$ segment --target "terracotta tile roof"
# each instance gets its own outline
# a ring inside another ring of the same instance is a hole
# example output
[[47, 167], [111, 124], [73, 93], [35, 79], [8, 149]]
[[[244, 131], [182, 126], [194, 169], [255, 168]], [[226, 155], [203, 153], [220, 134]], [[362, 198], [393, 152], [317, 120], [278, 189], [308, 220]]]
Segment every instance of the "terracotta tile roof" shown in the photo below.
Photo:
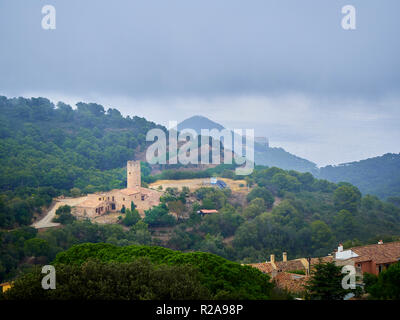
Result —
[[327, 256], [323, 257], [317, 258], [312, 258], [311, 261], [311, 266], [315, 264], [318, 264], [321, 259], [321, 261], [322, 263], [333, 262], [333, 256]]
[[[254, 267], [264, 273], [271, 275], [271, 281], [274, 282], [277, 287], [287, 290], [293, 293], [298, 293], [304, 291], [304, 286], [308, 280], [308, 276], [290, 273], [282, 271], [281, 272], [274, 269], [273, 265], [269, 262], [264, 263], [260, 263], [250, 264], [250, 266]], [[285, 265], [288, 269], [293, 268], [292, 270], [300, 270], [304, 268], [300, 260], [293, 260], [289, 263]]]
[[[273, 265], [271, 262], [257, 263], [249, 265], [256, 268], [265, 273], [271, 273], [275, 270], [279, 272], [285, 272], [299, 270], [306, 270], [307, 262], [306, 258], [297, 259], [285, 261], [275, 261]], [[333, 256], [325, 256], [327, 257], [315, 258], [311, 258], [311, 266], [318, 264], [320, 259], [323, 263], [326, 262], [333, 262]]]
[[370, 261], [371, 260], [378, 264], [381, 264], [399, 261], [400, 257], [400, 241], [396, 241], [398, 242], [393, 242], [380, 244], [376, 244], [364, 246], [354, 247], [350, 249], [358, 255], [360, 256], [354, 259], [355, 262]]
[[141, 192], [140, 188], [126, 188], [124, 189], [120, 189], [119, 191], [124, 194], [127, 195], [131, 195], [136, 194]]
[[259, 270], [264, 273], [272, 273], [272, 272], [274, 269], [272, 265], [268, 262], [268, 263], [263, 262], [265, 263], [260, 263], [248, 264], [251, 266], [258, 269]]
[[305, 270], [304, 266], [300, 259], [297, 259], [293, 260], [289, 260], [285, 262], [283, 261], [275, 261], [275, 263], [279, 271], [288, 271], [301, 270]]
[[285, 262], [283, 261], [276, 261], [273, 263], [269, 262], [250, 264], [252, 266], [256, 268], [265, 273], [272, 273], [272, 271], [282, 272], [298, 270], [305, 270], [305, 268], [300, 258], [295, 260], [290, 260]]
[[288, 290], [290, 292], [295, 293], [299, 293], [305, 291], [304, 285], [305, 286], [309, 278], [308, 276], [284, 272], [279, 272], [273, 279], [272, 281], [275, 282], [276, 286], [282, 289]]
[[130, 195], [137, 194], [139, 193], [148, 195], [155, 194], [163, 194], [160, 191], [146, 188], [140, 187], [136, 187], [138, 188], [134, 188], [116, 189], [112, 191], [117, 191], [122, 193], [126, 195]]
[[157, 190], [152, 189], [144, 188], [141, 187], [140, 189], [141, 193], [150, 195], [151, 194], [162, 194], [162, 192]]
[[76, 205], [76, 207], [95, 208], [95, 207], [104, 206], [106, 203], [103, 201], [101, 201], [97, 199], [88, 199]]

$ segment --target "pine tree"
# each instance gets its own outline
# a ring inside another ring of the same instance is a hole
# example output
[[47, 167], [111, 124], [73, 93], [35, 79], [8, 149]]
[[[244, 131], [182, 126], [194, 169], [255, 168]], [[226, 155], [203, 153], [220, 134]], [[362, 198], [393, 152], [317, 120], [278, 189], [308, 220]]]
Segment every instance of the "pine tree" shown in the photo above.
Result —
[[312, 273], [312, 275], [306, 286], [307, 292], [310, 299], [315, 300], [342, 300], [349, 291], [342, 287], [342, 280], [344, 275], [341, 272], [341, 268], [335, 265], [333, 262], [324, 263], [320, 262], [312, 267], [315, 269]]
[[136, 206], [132, 200], [131, 202], [131, 211], [133, 212], [136, 208]]
[[126, 214], [122, 221], [123, 224], [127, 226], [131, 226], [136, 224], [141, 218], [139, 212], [136, 210], [130, 211], [132, 210], [127, 209], [126, 212]]

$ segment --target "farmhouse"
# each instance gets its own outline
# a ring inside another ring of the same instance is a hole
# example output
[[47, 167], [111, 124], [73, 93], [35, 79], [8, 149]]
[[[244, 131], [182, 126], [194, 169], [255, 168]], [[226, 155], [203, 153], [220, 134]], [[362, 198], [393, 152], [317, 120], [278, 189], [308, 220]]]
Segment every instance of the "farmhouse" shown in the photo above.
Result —
[[392, 264], [400, 261], [400, 241], [387, 243], [384, 244], [382, 240], [381, 240], [376, 244], [354, 247], [347, 250], [343, 250], [343, 245], [339, 244], [338, 248], [335, 254], [335, 263], [338, 265], [351, 265], [355, 267], [357, 275], [360, 275], [366, 272], [377, 275], [381, 272], [386, 269]]
[[96, 193], [88, 195], [86, 200], [80, 203], [73, 208], [73, 213], [75, 216], [93, 218], [97, 216], [102, 215], [108, 212], [115, 212], [123, 210], [125, 208], [130, 208], [132, 201], [136, 206], [136, 208], [143, 217], [144, 211], [159, 204], [159, 200], [162, 193], [159, 191], [141, 187], [141, 178], [140, 161], [127, 161], [127, 188], [123, 189], [116, 189], [106, 192]]

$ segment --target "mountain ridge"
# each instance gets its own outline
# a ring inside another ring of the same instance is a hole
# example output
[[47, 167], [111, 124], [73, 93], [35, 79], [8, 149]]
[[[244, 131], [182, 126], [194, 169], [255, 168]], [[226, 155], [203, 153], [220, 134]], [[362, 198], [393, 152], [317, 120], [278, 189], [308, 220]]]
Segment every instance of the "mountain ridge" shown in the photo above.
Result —
[[341, 182], [348, 182], [358, 187], [362, 193], [366, 194], [368, 193], [376, 195], [381, 198], [396, 197], [400, 196], [400, 154], [390, 153], [383, 154], [384, 155], [336, 165], [329, 165], [319, 169], [318, 178], [328, 180], [336, 183]]
[[[358, 187], [363, 194], [372, 194], [381, 198], [396, 197], [400, 197], [400, 154], [392, 153], [387, 153], [381, 156], [374, 157], [335, 165], [329, 165], [322, 167], [318, 167], [313, 162], [290, 153], [279, 147], [272, 148], [268, 146], [264, 146], [256, 142], [254, 148], [256, 165], [262, 165], [270, 167], [278, 167], [287, 170], [294, 170], [302, 172], [311, 172], [316, 178], [325, 179], [335, 183], [344, 182], [348, 182]], [[214, 129], [223, 130], [224, 126], [204, 116], [196, 115], [182, 121], [178, 126], [178, 130], [189, 128], [194, 129], [198, 134], [203, 129]]]
[[[280, 148], [265, 146], [259, 143], [255, 142], [254, 147], [254, 157], [256, 165], [263, 165], [271, 167], [274, 166], [287, 170], [296, 170], [302, 172], [307, 172], [316, 173], [317, 169], [316, 164], [306, 159], [304, 159], [288, 152], [282, 148]], [[221, 130], [226, 128], [224, 126], [204, 116], [196, 115], [182, 121], [178, 125], [178, 131], [186, 128], [195, 130], [197, 134], [201, 134], [201, 129], [206, 129], [210, 130], [214, 129]], [[236, 139], [235, 135], [232, 131], [235, 140]]]

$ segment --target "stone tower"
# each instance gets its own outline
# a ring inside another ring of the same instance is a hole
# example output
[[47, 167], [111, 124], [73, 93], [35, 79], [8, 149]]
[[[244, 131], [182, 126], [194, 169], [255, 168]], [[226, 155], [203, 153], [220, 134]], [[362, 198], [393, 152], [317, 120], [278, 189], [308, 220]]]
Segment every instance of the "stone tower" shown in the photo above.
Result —
[[141, 172], [140, 161], [128, 161], [127, 164], [127, 188], [132, 188], [141, 187]]

